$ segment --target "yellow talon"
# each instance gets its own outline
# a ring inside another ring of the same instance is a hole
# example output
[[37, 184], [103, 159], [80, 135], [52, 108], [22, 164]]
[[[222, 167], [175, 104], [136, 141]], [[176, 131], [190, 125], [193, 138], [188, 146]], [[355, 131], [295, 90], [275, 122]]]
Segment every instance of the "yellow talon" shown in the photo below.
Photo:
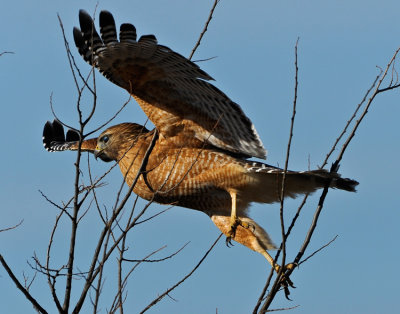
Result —
[[251, 224], [250, 224], [247, 222], [245, 222], [236, 217], [237, 218], [233, 219], [232, 218], [231, 216], [230, 229], [227, 234], [226, 243], [227, 247], [228, 246], [234, 245], [231, 242], [231, 240], [235, 238], [237, 227], [240, 226], [246, 229], [250, 228]]
[[[285, 274], [288, 270], [292, 270], [294, 269], [296, 265], [293, 263], [288, 263], [290, 264], [286, 264], [283, 268], [283, 269], [282, 273]], [[279, 272], [281, 268], [281, 266], [277, 264], [275, 264], [275, 268], [274, 266], [276, 272], [279, 273]]]

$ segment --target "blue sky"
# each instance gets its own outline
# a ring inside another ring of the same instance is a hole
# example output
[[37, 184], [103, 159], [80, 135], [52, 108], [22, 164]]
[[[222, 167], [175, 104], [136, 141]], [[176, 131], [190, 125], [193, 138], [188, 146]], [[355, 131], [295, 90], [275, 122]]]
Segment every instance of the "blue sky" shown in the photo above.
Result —
[[[297, 170], [315, 168], [320, 164], [342, 128], [378, 73], [376, 66], [385, 67], [400, 43], [400, 2], [392, 0], [372, 1], [250, 1], [222, 0], [194, 59], [216, 58], [199, 65], [217, 80], [215, 84], [240, 105], [253, 122], [268, 151], [268, 164], [284, 165], [294, 87], [294, 46], [299, 36], [299, 85], [297, 114], [289, 169]], [[76, 95], [57, 18], [59, 12], [79, 67], [86, 72], [91, 68], [80, 59], [72, 43], [72, 27], [78, 25], [78, 11], [82, 8], [93, 13], [96, 1], [11, 1], [4, 3], [0, 15], [0, 51], [15, 52], [0, 57], [1, 104], [0, 127], [2, 136], [0, 197], [2, 201], [0, 230], [24, 220], [20, 228], [0, 234], [0, 252], [21, 280], [23, 272], [31, 277], [33, 273], [26, 262], [35, 254], [45, 258], [47, 243], [57, 211], [40, 196], [39, 189], [56, 202], [66, 201], [72, 193], [74, 153], [50, 154], [42, 148], [41, 137], [43, 124], [52, 117], [48, 101], [52, 93], [55, 111], [68, 123], [77, 126]], [[395, 268], [400, 256], [398, 249], [399, 229], [398, 179], [400, 172], [397, 162], [400, 151], [398, 120], [400, 113], [398, 90], [378, 96], [342, 161], [339, 172], [360, 182], [357, 194], [332, 190], [328, 195], [309, 253], [339, 235], [333, 244], [295, 271], [292, 278], [297, 288], [292, 291], [293, 302], [277, 297], [274, 308], [301, 305], [292, 313], [389, 313], [398, 308], [397, 300], [399, 275]], [[131, 257], [139, 258], [167, 244], [157, 257], [161, 258], [173, 252], [190, 240], [189, 245], [176, 257], [163, 263], [140, 265], [131, 279], [126, 307], [130, 312], [137, 312], [191, 270], [218, 235], [218, 231], [205, 214], [181, 208], [173, 208], [150, 222], [135, 229], [130, 238]], [[151, 313], [216, 313], [246, 313], [252, 311], [271, 268], [262, 256], [237, 244], [229, 250], [221, 240], [209, 257], [191, 278], [171, 294], [153, 309]], [[161, 43], [188, 57], [196, 41], [213, 1], [100, 1], [97, 8], [112, 11], [117, 23], [132, 22], [140, 34], [155, 34]], [[97, 75], [98, 109], [90, 127], [94, 128], [108, 117], [127, 99], [127, 93]], [[30, 313], [32, 308], [0, 267], [0, 302], [5, 313]], [[86, 268], [99, 223], [93, 210], [88, 215], [79, 233], [78, 260], [82, 270]], [[253, 205], [250, 213], [278, 243], [280, 234], [278, 205]], [[295, 256], [309, 226], [319, 196], [318, 192], [309, 201], [288, 245], [289, 258]], [[45, 278], [37, 276], [30, 293], [50, 312], [55, 312]], [[101, 190], [102, 204], [111, 205], [122, 176], [117, 168], [106, 181], [110, 184]], [[145, 123], [145, 117], [137, 104], [131, 103], [116, 121]], [[66, 223], [57, 235], [58, 247], [53, 260], [65, 263], [64, 247], [68, 244], [69, 230]], [[98, 176], [108, 168], [108, 164], [92, 161], [93, 173]], [[294, 213], [299, 201], [287, 201], [286, 214]], [[109, 288], [115, 284], [111, 270], [105, 283]], [[163, 206], [153, 205], [147, 215], [161, 211]], [[102, 309], [109, 307], [109, 299], [105, 296]], [[80, 281], [74, 281], [74, 287], [79, 288]]]

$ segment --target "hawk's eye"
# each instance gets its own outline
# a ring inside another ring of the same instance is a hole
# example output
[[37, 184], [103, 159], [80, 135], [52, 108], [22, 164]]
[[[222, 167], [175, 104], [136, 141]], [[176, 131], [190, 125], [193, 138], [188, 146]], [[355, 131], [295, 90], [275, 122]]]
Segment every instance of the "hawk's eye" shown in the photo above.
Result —
[[99, 140], [105, 143], [107, 143], [109, 140], [109, 136], [107, 135], [105, 135]]

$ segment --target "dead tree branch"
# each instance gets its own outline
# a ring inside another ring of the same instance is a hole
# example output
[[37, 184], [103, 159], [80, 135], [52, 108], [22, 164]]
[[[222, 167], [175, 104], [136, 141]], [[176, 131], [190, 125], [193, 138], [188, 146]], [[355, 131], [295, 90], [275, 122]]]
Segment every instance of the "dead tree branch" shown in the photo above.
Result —
[[[330, 172], [335, 173], [338, 171], [340, 163], [346, 150], [354, 137], [359, 127], [369, 110], [374, 100], [378, 94], [400, 87], [396, 80], [393, 80], [394, 63], [400, 50], [400, 48], [395, 51], [395, 52], [385, 69], [380, 71], [380, 73], [373, 82], [361, 102], [357, 106], [353, 114], [345, 126], [338, 138], [333, 145], [323, 163], [324, 166], [328, 159], [352, 122], [354, 121], [362, 105], [365, 104], [364, 108], [364, 109], [355, 123], [349, 135], [345, 141], [335, 161], [330, 168]], [[317, 225], [318, 220], [322, 211], [327, 194], [329, 190], [329, 184], [323, 189], [309, 229], [306, 235], [305, 239], [294, 260], [293, 263], [297, 265], [304, 262], [334, 241], [334, 239], [302, 261], [301, 260], [310, 242]], [[260, 310], [259, 313], [263, 313], [267, 312], [270, 305], [279, 289], [275, 289], [275, 284], [272, 288]], [[273, 273], [271, 273], [255, 308], [253, 313], [257, 313], [259, 307], [263, 299], [269, 285]], [[381, 88], [382, 84], [387, 77], [388, 72], [392, 67], [392, 78], [388, 86]], [[286, 274], [288, 277], [294, 271], [291, 269]], [[365, 103], [368, 96], [372, 91], [372, 93], [367, 102]]]
[[337, 234], [334, 238], [324, 245], [312, 253], [307, 257], [300, 262], [299, 262], [298, 266], [299, 266], [311, 258], [322, 250], [327, 247], [337, 239], [338, 235]]
[[26, 288], [21, 284], [12, 271], [4, 259], [2, 255], [0, 255], [0, 262], [6, 271], [9, 276], [18, 288], [32, 304], [35, 309], [40, 313], [48, 313], [32, 296]]
[[222, 232], [217, 238], [215, 241], [201, 259], [193, 269], [183, 278], [179, 281], [173, 286], [165, 291], [165, 292], [155, 299], [145, 308], [140, 312], [141, 314], [147, 311], [148, 310], [160, 301], [172, 291], [176, 288], [192, 275], [198, 268], [203, 262], [208, 255], [212, 250], [222, 236]]
[[15, 225], [14, 226], [2, 229], [0, 229], [0, 233], [3, 232], [4, 232], [18, 228], [23, 222], [24, 220], [23, 218], [20, 222]]
[[209, 14], [208, 18], [200, 35], [193, 49], [192, 50], [190, 55], [188, 59], [191, 60], [195, 52], [199, 46], [203, 37], [207, 31], [208, 30], [208, 26], [213, 16], [214, 11], [216, 7], [220, 0], [215, 0]]
[[8, 51], [4, 51], [0, 53], [0, 57], [4, 55], [5, 54], [14, 54], [14, 52]]

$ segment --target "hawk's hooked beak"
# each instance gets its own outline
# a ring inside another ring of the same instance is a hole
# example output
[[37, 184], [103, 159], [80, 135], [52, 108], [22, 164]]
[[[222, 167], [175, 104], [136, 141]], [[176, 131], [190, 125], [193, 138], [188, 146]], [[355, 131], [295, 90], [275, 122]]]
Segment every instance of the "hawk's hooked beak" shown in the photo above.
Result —
[[98, 144], [93, 152], [93, 154], [94, 154], [96, 161], [98, 157], [99, 158], [103, 161], [105, 162], [109, 162], [113, 161], [113, 159], [109, 157], [105, 151], [105, 149], [100, 147]]
[[96, 145], [96, 147], [93, 153], [95, 157], [96, 161], [98, 157], [99, 157], [103, 154], [103, 150], [98, 146], [100, 145]]

